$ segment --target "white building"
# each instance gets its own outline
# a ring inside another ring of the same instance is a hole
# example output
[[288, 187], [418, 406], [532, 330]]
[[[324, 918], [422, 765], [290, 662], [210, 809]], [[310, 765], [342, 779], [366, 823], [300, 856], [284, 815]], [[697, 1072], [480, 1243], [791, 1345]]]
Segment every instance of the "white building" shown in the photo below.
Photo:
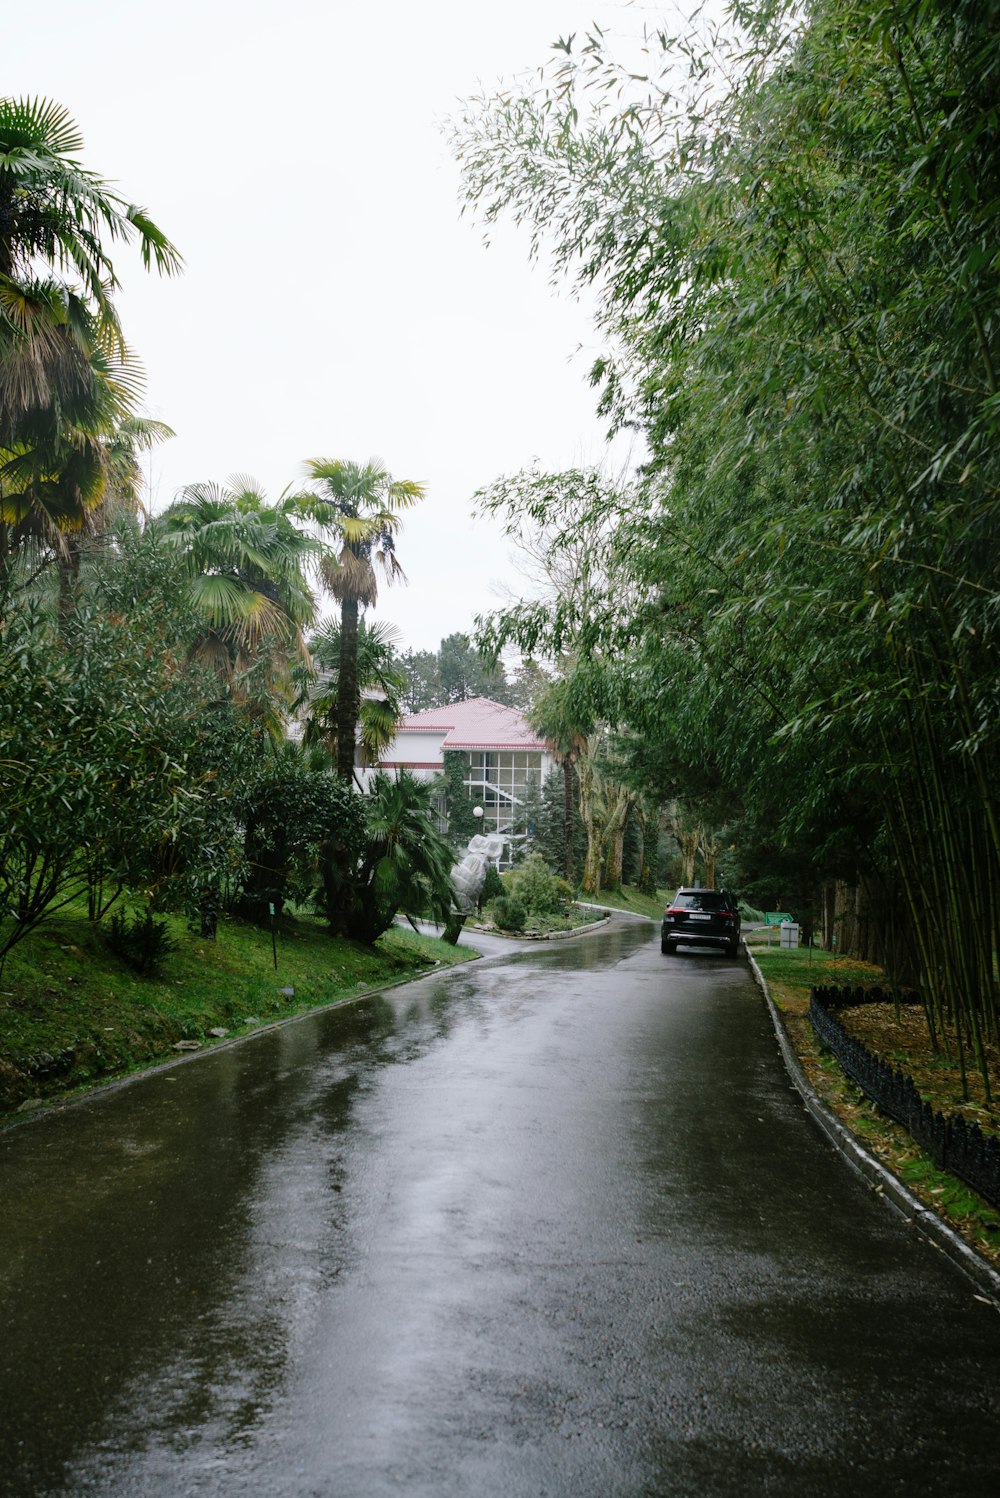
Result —
[[402, 722], [396, 738], [379, 763], [387, 771], [406, 769], [418, 777], [428, 779], [443, 773], [445, 751], [461, 752], [464, 762], [463, 780], [473, 802], [483, 808], [482, 833], [508, 832], [515, 820], [518, 805], [531, 781], [540, 788], [555, 762], [543, 739], [536, 735], [519, 711], [481, 697], [409, 715]]

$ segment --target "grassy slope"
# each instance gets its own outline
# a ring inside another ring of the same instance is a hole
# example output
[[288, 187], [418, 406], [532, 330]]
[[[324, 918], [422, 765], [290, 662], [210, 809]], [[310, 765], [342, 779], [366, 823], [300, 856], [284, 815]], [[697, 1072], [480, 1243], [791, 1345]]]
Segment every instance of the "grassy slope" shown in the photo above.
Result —
[[173, 1057], [177, 1041], [217, 1042], [208, 1032], [217, 1027], [235, 1034], [315, 1007], [356, 996], [363, 988], [398, 981], [435, 965], [467, 961], [471, 952], [400, 928], [392, 929], [371, 949], [329, 937], [319, 921], [301, 917], [279, 929], [275, 970], [270, 933], [235, 922], [220, 923], [217, 942], [192, 937], [182, 919], [167, 919], [176, 947], [156, 980], [136, 976], [109, 952], [103, 932], [78, 912], [67, 911], [30, 936], [10, 953], [0, 979], [0, 1116]]
[[[764, 933], [749, 933], [749, 945], [782, 1015], [790, 1039], [813, 1087], [832, 1112], [923, 1201], [940, 1215], [992, 1264], [1000, 1269], [1000, 1214], [956, 1178], [938, 1169], [901, 1126], [880, 1113], [855, 1084], [846, 1077], [834, 1057], [820, 1047], [807, 1016], [809, 987], [821, 984], [853, 986], [879, 984], [884, 976], [877, 967], [844, 959], [818, 949], [782, 950], [773, 939], [770, 946]], [[909, 1054], [887, 1052], [886, 1037], [855, 1032], [868, 1046], [913, 1075], [922, 1093], [928, 1095], [935, 1108], [948, 1112], [969, 1111], [962, 1094], [957, 1067], [947, 1067], [943, 1056], [932, 1053], [924, 1026], [908, 1035]], [[922, 1078], [932, 1070], [936, 1082], [932, 1095], [922, 1085]], [[989, 1121], [980, 1115], [981, 1126], [989, 1127]], [[993, 1114], [992, 1126], [995, 1132], [999, 1121]]]
[[665, 906], [669, 897], [668, 891], [657, 891], [655, 896], [642, 895], [636, 888], [624, 887], [618, 892], [603, 891], [596, 897], [581, 895], [580, 898], [590, 904], [649, 917], [658, 921], [662, 919]]

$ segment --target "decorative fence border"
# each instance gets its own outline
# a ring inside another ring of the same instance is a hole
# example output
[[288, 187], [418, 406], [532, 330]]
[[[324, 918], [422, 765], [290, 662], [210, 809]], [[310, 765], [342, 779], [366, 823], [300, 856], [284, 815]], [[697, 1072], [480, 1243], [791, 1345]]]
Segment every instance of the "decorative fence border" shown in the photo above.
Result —
[[942, 1115], [921, 1099], [912, 1078], [878, 1058], [862, 1043], [850, 1035], [832, 1010], [874, 1003], [893, 1003], [893, 996], [881, 990], [811, 988], [809, 1018], [818, 1037], [836, 1056], [844, 1070], [881, 1110], [897, 1120], [932, 1158], [937, 1166], [962, 1179], [995, 1208], [1000, 1209], [1000, 1138], [984, 1134], [976, 1122], [969, 1123], [961, 1115]]

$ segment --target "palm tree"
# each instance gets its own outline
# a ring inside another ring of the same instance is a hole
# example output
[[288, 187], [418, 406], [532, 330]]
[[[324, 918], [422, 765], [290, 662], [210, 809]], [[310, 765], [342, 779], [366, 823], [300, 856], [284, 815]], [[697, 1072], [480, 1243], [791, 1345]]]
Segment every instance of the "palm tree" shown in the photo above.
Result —
[[[396, 736], [403, 713], [403, 699], [408, 686], [408, 677], [396, 661], [394, 647], [400, 636], [389, 625], [367, 622], [362, 618], [358, 628], [357, 675], [360, 697], [358, 726], [363, 759], [366, 765], [375, 765]], [[341, 633], [339, 621], [328, 619], [310, 637], [309, 646], [313, 664], [320, 674], [307, 681], [296, 706], [305, 710], [306, 722], [304, 737], [306, 744], [323, 743], [333, 760], [337, 759], [337, 735]]]
[[[169, 545], [180, 551], [186, 563], [192, 609], [202, 622], [202, 630], [192, 653], [218, 670], [231, 693], [247, 700], [246, 679], [255, 668], [262, 669], [266, 698], [291, 700], [291, 660], [297, 655], [304, 663], [309, 661], [304, 632], [315, 617], [316, 601], [307, 579], [307, 566], [322, 553], [322, 543], [302, 529], [309, 497], [285, 491], [275, 504], [270, 504], [256, 480], [237, 474], [224, 485], [201, 483], [186, 486], [172, 506], [152, 523]], [[277, 719], [268, 725], [278, 730]]]
[[140, 516], [146, 513], [142, 497], [145, 482], [140, 461], [141, 455], [176, 434], [166, 424], [142, 416], [125, 416], [112, 423], [108, 431], [93, 441], [93, 456], [99, 472], [99, 484], [95, 486], [94, 501], [86, 513], [82, 526], [57, 534], [60, 598], [60, 612], [64, 615], [75, 609], [77, 585], [86, 538], [106, 542], [120, 524], [127, 521], [134, 526]]
[[19, 439], [24, 419], [60, 406], [75, 409], [94, 394], [94, 347], [104, 347], [109, 341], [83, 297], [75, 290], [53, 279], [18, 281], [0, 274], [0, 449], [9, 447]]
[[62, 106], [49, 100], [4, 98], [0, 100], [0, 284], [29, 283], [41, 263], [82, 283], [83, 296], [105, 328], [121, 336], [112, 296], [120, 286], [104, 242], [137, 240], [144, 265], [169, 276], [181, 268], [181, 255], [143, 209], [120, 198], [100, 177], [84, 168], [75, 156], [84, 143], [74, 122]]
[[78, 355], [88, 354], [86, 379], [78, 386], [45, 403], [13, 413], [8, 408], [0, 411], [0, 567], [6, 577], [23, 554], [59, 555], [67, 533], [82, 531], [90, 514], [103, 501], [106, 479], [102, 439], [108, 437], [127, 406], [102, 354], [93, 347], [86, 351], [82, 340], [75, 345]]
[[371, 945], [392, 923], [398, 912], [411, 917], [423, 915], [445, 924], [457, 911], [451, 879], [453, 853], [446, 839], [435, 829], [433, 817], [434, 784], [419, 781], [405, 770], [395, 777], [377, 771], [364, 802], [368, 830], [364, 852], [356, 867], [345, 869], [342, 860], [326, 860], [323, 871], [323, 902], [332, 931]]
[[0, 107], [0, 571], [23, 546], [40, 543], [57, 551], [62, 534], [85, 527], [88, 517], [107, 497], [116, 429], [134, 416], [142, 378], [124, 343], [113, 300], [119, 283], [106, 245], [136, 239], [144, 265], [172, 275], [182, 264], [176, 249], [142, 209], [126, 202], [75, 158], [83, 142], [67, 111], [51, 101], [3, 98]]
[[107, 528], [111, 515], [124, 507], [136, 514], [141, 508], [142, 477], [139, 454], [173, 434], [169, 427], [136, 414], [135, 406], [143, 384], [139, 372], [102, 347], [93, 317], [80, 324], [72, 346], [87, 359], [87, 380], [53, 400], [13, 414], [0, 403], [0, 577], [9, 587], [12, 567], [23, 556], [59, 561], [65, 603], [68, 599], [67, 585], [77, 574], [84, 535], [98, 535]]
[[336, 733], [338, 775], [349, 782], [353, 777], [356, 734], [360, 711], [358, 676], [358, 629], [360, 609], [374, 604], [377, 598], [376, 562], [380, 565], [389, 583], [404, 576], [394, 550], [400, 512], [424, 498], [424, 486], [413, 480], [395, 480], [377, 457], [364, 464], [348, 461], [318, 459], [308, 462], [307, 473], [318, 491], [312, 514], [323, 531], [336, 537], [338, 550], [334, 566], [328, 558], [322, 565], [324, 581], [340, 605], [340, 647]]

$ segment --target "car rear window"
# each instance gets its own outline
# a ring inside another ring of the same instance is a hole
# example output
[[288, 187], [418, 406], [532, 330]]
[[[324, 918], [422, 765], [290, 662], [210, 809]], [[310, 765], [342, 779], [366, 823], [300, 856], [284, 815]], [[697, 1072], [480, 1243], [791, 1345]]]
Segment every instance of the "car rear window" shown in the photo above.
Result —
[[727, 902], [721, 893], [714, 891], [686, 891], [678, 893], [672, 903], [675, 908], [697, 911], [720, 911], [727, 909]]

